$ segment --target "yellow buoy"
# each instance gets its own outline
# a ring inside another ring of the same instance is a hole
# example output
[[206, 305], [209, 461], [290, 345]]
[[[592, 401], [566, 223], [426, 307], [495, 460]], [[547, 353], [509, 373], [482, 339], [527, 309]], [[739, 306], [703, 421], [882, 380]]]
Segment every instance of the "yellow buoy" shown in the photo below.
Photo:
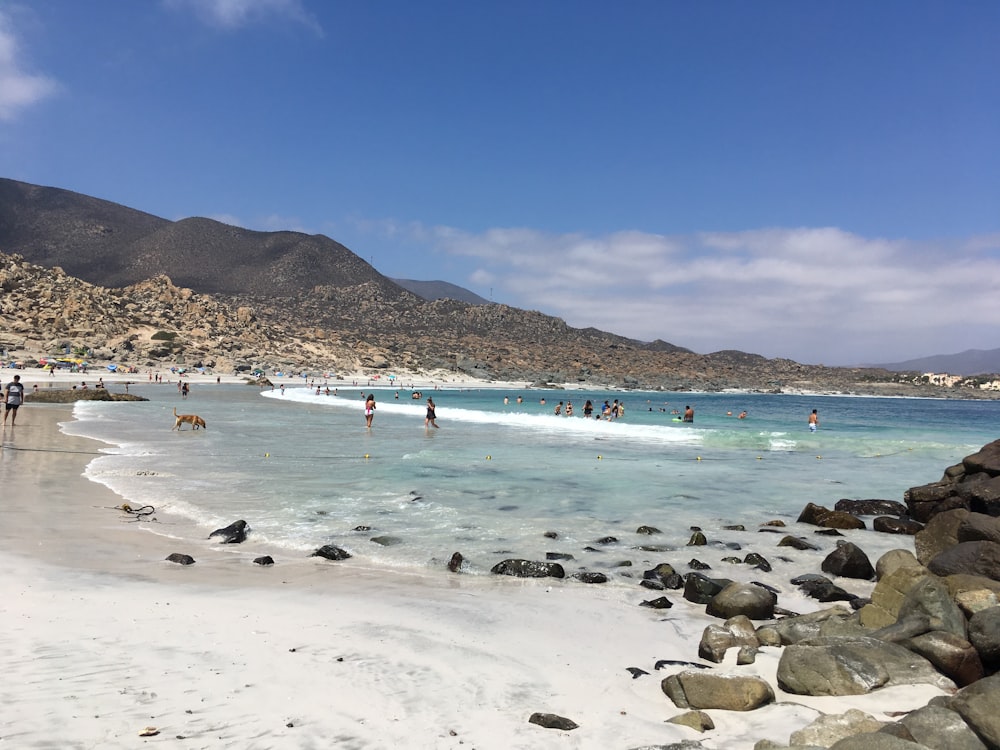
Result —
[[486, 460], [491, 460], [491, 455], [487, 455], [486, 458]]
[[269, 453], [265, 453], [264, 456], [265, 458], [269, 457]]
[[702, 457], [698, 456], [696, 459], [697, 461], [701, 461], [702, 459]]
[[369, 458], [369, 454], [366, 453], [364, 456], [364, 457], [367, 461]]
[[598, 460], [602, 460], [602, 455], [598, 455], [597, 458]]

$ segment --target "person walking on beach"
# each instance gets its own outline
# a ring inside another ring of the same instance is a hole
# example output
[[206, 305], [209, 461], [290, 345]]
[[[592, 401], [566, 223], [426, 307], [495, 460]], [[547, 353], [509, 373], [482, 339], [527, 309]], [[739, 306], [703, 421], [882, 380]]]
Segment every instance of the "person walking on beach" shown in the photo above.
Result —
[[808, 418], [808, 427], [811, 432], [815, 432], [817, 429], [819, 424], [818, 417], [818, 413], [817, 409], [813, 409], [811, 413]]
[[3, 417], [3, 424], [5, 427], [9, 415], [11, 419], [11, 426], [15, 426], [17, 410], [24, 400], [24, 386], [20, 382], [20, 375], [14, 375], [12, 382], [7, 384], [4, 391], [4, 397], [5, 407]]
[[370, 392], [365, 403], [365, 411], [366, 427], [370, 429], [372, 427], [372, 423], [376, 406], [375, 401], [374, 394]]
[[436, 407], [431, 397], [427, 398], [427, 408], [425, 420], [425, 429], [430, 425], [437, 429], [439, 427], [436, 423]]

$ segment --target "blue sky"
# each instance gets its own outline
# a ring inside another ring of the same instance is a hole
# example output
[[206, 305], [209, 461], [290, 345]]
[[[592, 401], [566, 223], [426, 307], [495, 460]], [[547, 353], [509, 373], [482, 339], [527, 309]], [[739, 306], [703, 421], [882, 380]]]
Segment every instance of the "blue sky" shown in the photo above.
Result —
[[501, 302], [644, 340], [662, 339], [703, 353], [730, 348], [811, 363], [857, 365], [1000, 345], [1000, 2], [710, 2], [549, 0], [336, 2], [323, 0], [0, 0], [0, 176], [78, 191], [172, 219], [203, 215], [254, 229], [323, 233], [343, 243], [389, 277], [449, 281]]

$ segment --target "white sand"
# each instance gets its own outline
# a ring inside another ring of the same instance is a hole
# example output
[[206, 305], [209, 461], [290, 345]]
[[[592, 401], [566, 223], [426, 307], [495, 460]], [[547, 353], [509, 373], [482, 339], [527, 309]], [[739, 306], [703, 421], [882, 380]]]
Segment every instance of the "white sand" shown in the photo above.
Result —
[[[683, 712], [661, 693], [660, 680], [678, 667], [653, 671], [657, 659], [697, 660], [698, 639], [711, 618], [672, 591], [673, 609], [656, 611], [637, 605], [654, 592], [551, 580], [541, 581], [442, 574], [410, 577], [360, 568], [354, 561], [284, 560], [267, 569], [246, 562], [258, 552], [249, 540], [236, 551], [204, 540], [172, 540], [148, 533], [115, 508], [122, 500], [80, 475], [98, 445], [59, 433], [57, 423], [70, 419], [70, 407], [30, 404], [19, 415], [17, 427], [3, 432], [0, 465], [3, 594], [0, 598], [0, 748], [130, 748], [158, 742], [181, 748], [631, 748], [700, 739], [706, 748], [749, 749], [761, 737], [787, 744], [790, 733], [823, 713], [840, 713], [853, 706], [888, 721], [886, 713], [923, 706], [938, 690], [920, 685], [851, 698], [812, 699], [778, 693], [779, 703], [748, 714], [709, 710], [717, 729], [704, 734], [664, 721]], [[755, 665], [736, 667], [732, 652], [720, 672], [762, 674], [773, 684], [779, 650], [765, 649]], [[580, 724], [573, 732], [547, 729], [527, 723], [533, 712], [555, 712]], [[163, 561], [173, 551], [192, 554], [198, 562], [188, 568]], [[639, 667], [651, 673], [633, 680], [626, 667]], [[145, 739], [138, 735], [149, 726], [160, 733]]]

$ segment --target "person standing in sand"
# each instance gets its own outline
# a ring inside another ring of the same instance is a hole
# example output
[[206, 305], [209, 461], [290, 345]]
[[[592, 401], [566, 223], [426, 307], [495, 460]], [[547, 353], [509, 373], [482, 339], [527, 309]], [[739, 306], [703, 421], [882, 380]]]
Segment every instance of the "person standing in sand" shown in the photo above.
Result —
[[808, 418], [808, 427], [811, 432], [815, 432], [818, 428], [819, 423], [818, 420], [818, 413], [817, 409], [813, 409], [811, 413]]
[[439, 427], [436, 423], [436, 407], [431, 397], [427, 398], [427, 408], [425, 420], [425, 430], [430, 424], [435, 428]]
[[370, 429], [372, 426], [373, 418], [376, 407], [374, 394], [370, 392], [365, 403], [365, 411], [366, 427]]
[[8, 383], [4, 390], [4, 397], [5, 407], [3, 417], [3, 424], [5, 427], [9, 415], [11, 419], [11, 426], [15, 426], [17, 410], [24, 400], [24, 386], [20, 382], [20, 375], [14, 375], [12, 383]]

